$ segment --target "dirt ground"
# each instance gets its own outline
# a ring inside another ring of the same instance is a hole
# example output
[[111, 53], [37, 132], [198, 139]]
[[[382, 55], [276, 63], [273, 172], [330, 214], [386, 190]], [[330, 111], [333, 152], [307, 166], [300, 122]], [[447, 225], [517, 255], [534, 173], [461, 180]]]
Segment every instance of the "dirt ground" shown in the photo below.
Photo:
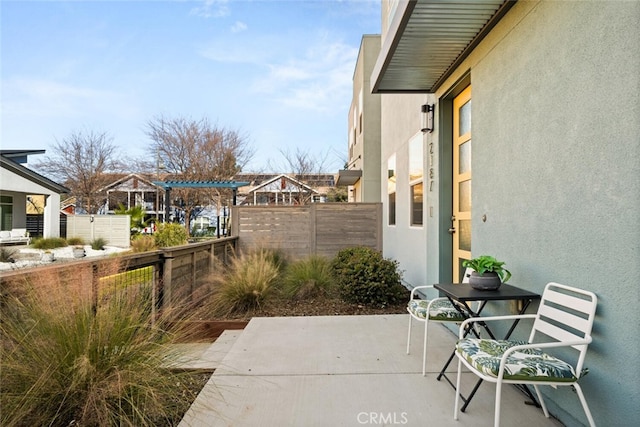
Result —
[[[233, 320], [240, 319], [245, 320], [249, 320], [253, 317], [304, 316], [347, 315], [405, 314], [406, 312], [406, 302], [397, 305], [382, 307], [373, 307], [364, 305], [347, 303], [337, 298], [329, 298], [320, 297], [300, 300], [275, 300], [270, 302], [265, 306], [246, 314], [237, 314], [226, 317], [226, 319]], [[407, 302], [409, 297], [407, 292]]]

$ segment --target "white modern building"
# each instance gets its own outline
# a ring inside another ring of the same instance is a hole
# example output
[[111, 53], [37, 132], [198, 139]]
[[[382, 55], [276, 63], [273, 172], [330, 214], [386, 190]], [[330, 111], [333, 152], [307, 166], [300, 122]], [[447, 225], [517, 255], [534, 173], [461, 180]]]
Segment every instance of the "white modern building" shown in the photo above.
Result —
[[0, 150], [0, 220], [1, 230], [26, 229], [26, 215], [27, 197], [31, 195], [44, 195], [44, 222], [43, 237], [60, 237], [60, 194], [69, 193], [70, 189], [60, 185], [24, 166], [29, 155], [44, 154], [45, 150]]

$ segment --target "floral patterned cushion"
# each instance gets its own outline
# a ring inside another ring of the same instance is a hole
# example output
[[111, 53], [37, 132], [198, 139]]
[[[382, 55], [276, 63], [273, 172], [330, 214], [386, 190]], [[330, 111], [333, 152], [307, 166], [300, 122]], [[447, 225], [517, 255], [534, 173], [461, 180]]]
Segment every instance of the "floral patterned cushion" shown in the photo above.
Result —
[[[525, 349], [512, 353], [506, 360], [504, 379], [534, 381], [573, 382], [577, 381], [574, 369], [570, 364], [547, 354], [538, 349]], [[472, 338], [459, 340], [456, 346], [456, 351], [475, 368], [487, 375], [497, 377], [501, 358], [504, 352], [513, 346], [527, 344], [525, 341], [512, 341], [481, 339]]]
[[[435, 300], [431, 306], [429, 316], [429, 320], [440, 321], [448, 321], [461, 322], [466, 319], [462, 315], [451, 303], [447, 298], [440, 298]], [[429, 300], [421, 300], [411, 299], [407, 308], [409, 312], [419, 318], [425, 319]]]

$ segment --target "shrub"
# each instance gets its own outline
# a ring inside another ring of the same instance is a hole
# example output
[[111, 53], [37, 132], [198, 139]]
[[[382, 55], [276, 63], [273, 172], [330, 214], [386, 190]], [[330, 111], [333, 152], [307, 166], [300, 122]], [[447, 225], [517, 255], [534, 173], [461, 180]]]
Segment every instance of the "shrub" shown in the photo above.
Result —
[[218, 286], [215, 294], [212, 299], [212, 310], [214, 314], [224, 316], [239, 312], [247, 312], [257, 308], [277, 294], [277, 281], [280, 272], [278, 266], [274, 264], [272, 252], [264, 250], [259, 250], [237, 256], [233, 258], [226, 274], [214, 278]]
[[182, 245], [188, 243], [187, 233], [185, 229], [182, 225], [175, 223], [163, 223], [158, 226], [157, 230], [154, 234], [155, 244], [158, 247], [168, 247]]
[[91, 248], [94, 250], [104, 250], [104, 248], [107, 243], [106, 239], [100, 237], [95, 239], [91, 242]]
[[171, 351], [168, 346], [171, 336], [162, 331], [166, 323], [160, 318], [153, 322], [147, 292], [127, 292], [111, 293], [101, 300], [95, 311], [90, 298], [81, 298], [72, 286], [84, 288], [81, 284], [63, 286], [58, 282], [38, 280], [37, 286], [21, 287], [22, 296], [6, 296], [0, 328], [3, 354], [0, 363], [2, 378], [0, 385], [0, 426], [40, 425], [74, 425], [95, 426], [118, 425], [171, 425], [176, 422], [175, 413], [181, 410], [182, 415], [196, 396], [184, 385], [189, 374], [171, 371], [166, 368], [166, 356]]
[[131, 245], [133, 252], [143, 252], [155, 250], [157, 249], [156, 242], [154, 237], [150, 235], [138, 235], [131, 240]]
[[288, 297], [299, 298], [307, 298], [317, 296], [328, 296], [332, 294], [334, 290], [334, 281], [331, 270], [331, 265], [328, 259], [321, 256], [314, 255], [307, 258], [294, 262], [287, 267], [283, 284], [283, 294]]
[[379, 306], [383, 307], [397, 304], [404, 301], [408, 298], [407, 291], [400, 283], [401, 275], [398, 269], [398, 262], [393, 260], [383, 258], [379, 252], [369, 248], [361, 247], [342, 249], [332, 261], [332, 269], [341, 296], [344, 301], [372, 306]]
[[76, 246], [81, 246], [85, 244], [84, 239], [81, 237], [69, 237], [71, 238], [67, 238], [67, 245]]
[[52, 249], [69, 246], [67, 242], [64, 238], [57, 237], [52, 238], [44, 238], [36, 239], [33, 243], [33, 247], [37, 249]]

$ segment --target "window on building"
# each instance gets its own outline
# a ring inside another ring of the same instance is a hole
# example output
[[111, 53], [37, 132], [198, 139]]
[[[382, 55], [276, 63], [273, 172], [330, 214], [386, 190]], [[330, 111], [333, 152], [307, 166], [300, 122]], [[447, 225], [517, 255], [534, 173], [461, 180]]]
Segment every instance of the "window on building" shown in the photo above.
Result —
[[389, 225], [395, 225], [396, 223], [396, 193], [394, 192], [389, 194], [388, 201], [389, 210], [388, 214], [389, 220]]
[[12, 220], [13, 218], [13, 197], [5, 195], [0, 196], [0, 230], [12, 230], [13, 226]]
[[423, 225], [423, 183], [421, 182], [414, 185], [412, 185], [410, 190], [411, 196], [411, 225]]
[[410, 223], [412, 226], [423, 225], [423, 176], [424, 166], [423, 138], [422, 134], [419, 134], [409, 141], [409, 174], [410, 196]]
[[388, 160], [388, 221], [389, 225], [396, 225], [396, 158], [394, 153]]

